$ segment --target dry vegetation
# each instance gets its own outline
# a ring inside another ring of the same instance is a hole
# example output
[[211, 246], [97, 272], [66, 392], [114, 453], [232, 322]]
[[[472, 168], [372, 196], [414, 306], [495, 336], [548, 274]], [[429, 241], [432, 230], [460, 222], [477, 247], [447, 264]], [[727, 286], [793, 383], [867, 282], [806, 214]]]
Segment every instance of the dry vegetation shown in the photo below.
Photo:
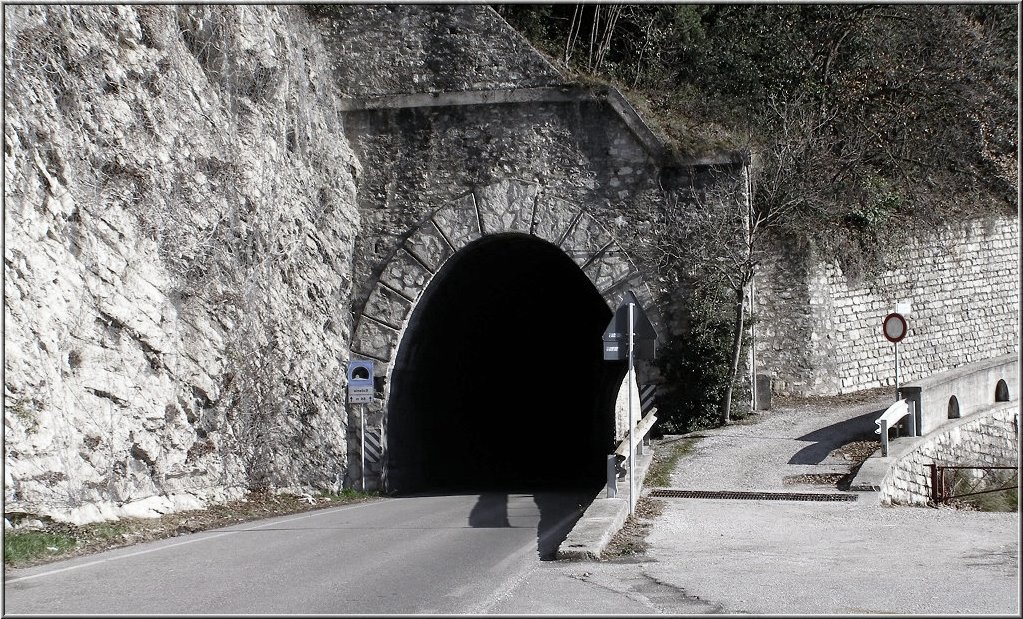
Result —
[[4, 569], [27, 567], [116, 548], [219, 528], [254, 520], [361, 502], [375, 498], [377, 494], [346, 491], [338, 495], [303, 496], [262, 492], [251, 492], [244, 498], [203, 509], [178, 512], [151, 519], [125, 519], [114, 522], [104, 522], [81, 525], [41, 521], [38, 525], [21, 529], [8, 529], [4, 536]]

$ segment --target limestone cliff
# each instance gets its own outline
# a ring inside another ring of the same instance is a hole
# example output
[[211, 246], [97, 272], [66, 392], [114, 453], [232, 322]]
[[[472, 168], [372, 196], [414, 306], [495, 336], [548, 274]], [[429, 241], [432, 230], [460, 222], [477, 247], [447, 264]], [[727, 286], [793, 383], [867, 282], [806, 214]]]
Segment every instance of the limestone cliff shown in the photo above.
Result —
[[348, 359], [352, 249], [359, 225], [354, 196], [358, 165], [343, 135], [332, 74], [343, 59], [328, 55], [306, 12], [294, 6], [6, 6], [5, 17], [4, 461], [6, 510], [38, 513], [78, 522], [196, 506], [259, 486], [325, 488], [337, 484], [346, 464], [343, 364]]

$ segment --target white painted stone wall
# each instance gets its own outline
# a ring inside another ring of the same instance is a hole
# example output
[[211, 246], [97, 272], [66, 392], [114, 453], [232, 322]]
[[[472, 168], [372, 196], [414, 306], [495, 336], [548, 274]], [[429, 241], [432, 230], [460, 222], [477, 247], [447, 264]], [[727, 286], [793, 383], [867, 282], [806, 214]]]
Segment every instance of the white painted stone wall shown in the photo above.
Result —
[[343, 364], [349, 355], [352, 250], [358, 229], [354, 181], [360, 167], [343, 136], [335, 86], [323, 80], [333, 63], [301, 8], [259, 6], [5, 5], [4, 366], [4, 508], [79, 522], [123, 516], [148, 516], [240, 495], [249, 488], [267, 485], [280, 489], [336, 486], [347, 462]]
[[881, 484], [880, 491], [881, 504], [926, 505], [931, 497], [930, 463], [963, 466], [1017, 466], [1019, 457], [1019, 443], [1018, 424], [1019, 402], [1015, 401], [954, 421], [950, 421], [943, 427], [917, 440], [910, 452], [896, 459]]
[[872, 279], [852, 282], [835, 263], [825, 263], [815, 257], [813, 247], [773, 249], [757, 278], [757, 342], [758, 372], [772, 374], [775, 392], [829, 395], [894, 385], [894, 347], [881, 335], [881, 323], [897, 302], [910, 302], [909, 333], [900, 345], [901, 384], [972, 362], [1019, 351], [1019, 225], [1016, 219], [1001, 218], [955, 225], [940, 233], [921, 235], [907, 245], [893, 268]]

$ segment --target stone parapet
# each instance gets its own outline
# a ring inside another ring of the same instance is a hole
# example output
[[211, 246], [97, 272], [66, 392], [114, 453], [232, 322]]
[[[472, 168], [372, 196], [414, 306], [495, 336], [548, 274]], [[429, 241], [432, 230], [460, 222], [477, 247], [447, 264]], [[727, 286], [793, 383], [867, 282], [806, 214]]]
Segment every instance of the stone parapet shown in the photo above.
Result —
[[930, 463], [956, 466], [1017, 466], [1019, 457], [1019, 437], [1018, 430], [1019, 400], [1002, 404], [955, 421], [951, 421], [932, 433], [915, 439], [907, 438], [893, 458], [888, 471], [880, 485], [880, 500], [882, 504], [927, 505], [931, 499]]

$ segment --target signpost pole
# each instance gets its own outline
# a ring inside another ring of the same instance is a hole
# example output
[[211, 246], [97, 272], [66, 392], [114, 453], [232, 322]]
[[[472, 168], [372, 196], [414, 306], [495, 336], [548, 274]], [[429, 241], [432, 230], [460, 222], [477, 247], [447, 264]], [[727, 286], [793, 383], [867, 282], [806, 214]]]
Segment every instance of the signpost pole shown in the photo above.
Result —
[[898, 341], [894, 342], [895, 354], [895, 399], [897, 402], [900, 398], [900, 394], [899, 355], [899, 346]]
[[361, 448], [361, 468], [360, 466], [361, 474], [361, 488], [364, 493], [366, 489], [365, 474], [365, 420], [367, 405], [363, 403], [362, 408], [362, 412], [360, 420]]
[[634, 418], [634, 407], [632, 389], [634, 366], [634, 318], [635, 304], [630, 302], [628, 306], [628, 365], [627, 376], [629, 396], [629, 473], [629, 500], [630, 516], [635, 510], [635, 473], [636, 467], [635, 432], [636, 426]]

